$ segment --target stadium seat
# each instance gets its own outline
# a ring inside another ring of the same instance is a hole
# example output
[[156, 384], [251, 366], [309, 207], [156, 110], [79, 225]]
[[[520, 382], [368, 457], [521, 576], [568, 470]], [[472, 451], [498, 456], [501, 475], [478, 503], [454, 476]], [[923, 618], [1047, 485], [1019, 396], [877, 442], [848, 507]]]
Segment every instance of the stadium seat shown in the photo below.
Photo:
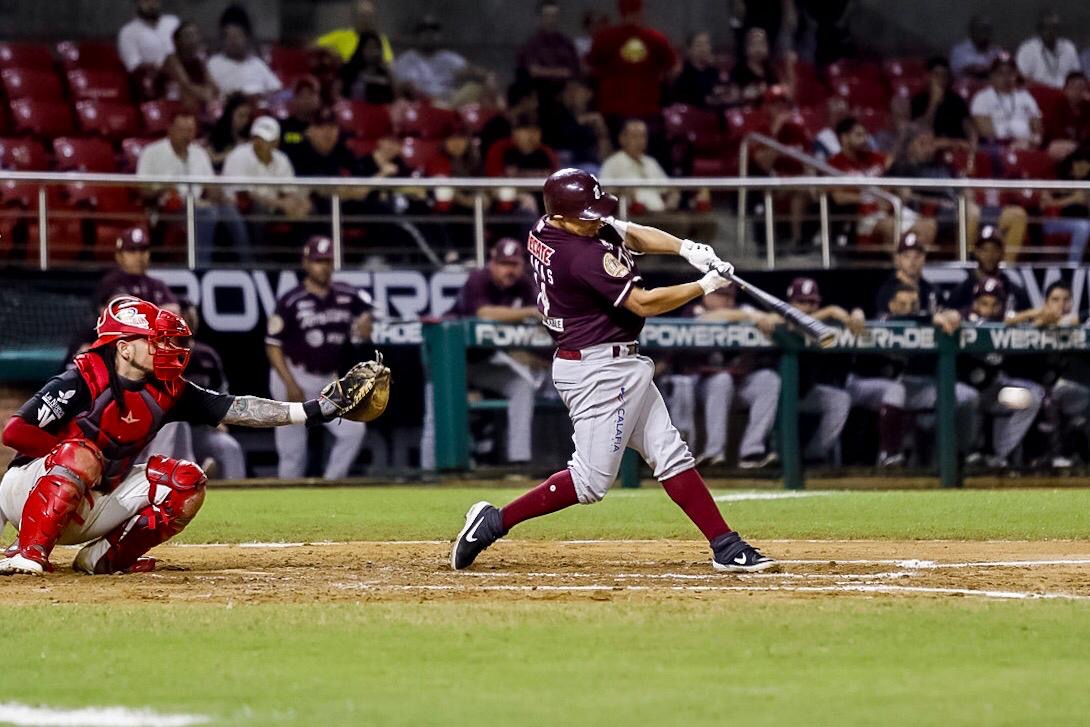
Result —
[[138, 165], [139, 158], [145, 146], [156, 140], [152, 139], [131, 137], [123, 139], [121, 143], [122, 157], [122, 171], [125, 173], [135, 173]]
[[887, 59], [882, 63], [883, 74], [891, 86], [898, 82], [927, 82], [928, 74], [925, 61], [918, 57], [902, 57]]
[[955, 81], [953, 85], [953, 90], [961, 96], [968, 103], [970, 103], [974, 95], [987, 85], [981, 80], [969, 77], [965, 77]]
[[13, 99], [27, 98], [50, 101], [63, 99], [64, 94], [59, 79], [52, 70], [29, 69], [12, 67], [3, 69], [0, 73], [0, 81], [8, 98]]
[[440, 142], [436, 140], [409, 137], [403, 140], [401, 158], [408, 167], [415, 172], [422, 172], [429, 162], [438, 154]]
[[833, 91], [847, 100], [853, 109], [888, 109], [890, 98], [889, 91], [882, 81], [863, 76], [846, 76], [838, 79], [832, 84]]
[[[828, 89], [822, 81], [815, 66], [807, 61], [798, 60], [794, 67], [796, 79], [795, 98], [795, 103], [800, 106], [814, 106], [824, 103], [829, 94]], [[781, 74], [781, 78], [786, 77]]]
[[489, 120], [490, 120], [499, 112], [494, 109], [482, 108], [480, 104], [468, 104], [459, 108], [458, 111], [462, 121], [470, 134], [477, 135]]
[[873, 61], [847, 59], [843, 59], [827, 65], [826, 72], [829, 81], [834, 85], [839, 82], [849, 79], [866, 79], [880, 83], [884, 80], [881, 65]]
[[354, 156], [358, 158], [371, 154], [374, 150], [377, 144], [377, 140], [359, 137], [350, 136], [345, 141], [345, 145]]
[[767, 111], [763, 109], [731, 109], [726, 115], [729, 137], [739, 142], [746, 136], [752, 133], [769, 133], [771, 121]]
[[165, 134], [175, 113], [179, 107], [178, 101], [155, 100], [141, 103], [140, 108], [144, 128], [149, 134], [156, 135]]
[[75, 108], [80, 128], [86, 133], [100, 135], [115, 141], [137, 134], [141, 128], [135, 108], [128, 103], [90, 100], [76, 101]]
[[53, 137], [71, 134], [74, 129], [71, 112], [67, 104], [60, 101], [43, 101], [25, 98], [10, 101], [10, 106], [14, 127], [17, 132], [27, 133], [42, 137]]
[[126, 69], [122, 63], [113, 41], [64, 41], [57, 44], [56, 49], [62, 65], [67, 70], [81, 69], [110, 71], [126, 73]]
[[803, 127], [811, 138], [816, 137], [819, 132], [826, 127], [826, 113], [824, 109], [819, 107], [808, 107], [799, 109], [798, 113], [802, 123]]
[[683, 141], [690, 145], [695, 153], [716, 151], [722, 146], [723, 136], [723, 124], [718, 114], [712, 111], [682, 104], [675, 104], [663, 110], [663, 119], [667, 138], [672, 141]]
[[129, 102], [130, 98], [129, 83], [127, 76], [123, 73], [111, 70], [91, 69], [74, 69], [67, 72], [68, 83], [73, 99], [85, 99]]
[[457, 123], [458, 119], [456, 112], [436, 107], [429, 103], [410, 103], [402, 106], [395, 120], [395, 125], [399, 134], [404, 137], [417, 137], [423, 139], [440, 139], [446, 136]]
[[359, 138], [374, 140], [393, 133], [393, 126], [388, 106], [369, 104], [359, 101], [341, 101], [334, 108], [339, 124], [343, 130], [352, 134]]
[[859, 121], [867, 130], [871, 134], [875, 134], [890, 127], [891, 123], [889, 112], [883, 108], [861, 108], [857, 110], [856, 117]]
[[1031, 149], [1012, 149], [1007, 151], [1004, 160], [1006, 177], [1016, 179], [1054, 179], [1056, 175], [1056, 163], [1047, 151]]
[[53, 146], [57, 169], [61, 171], [80, 171], [110, 173], [117, 172], [117, 160], [111, 145], [101, 138], [81, 138], [59, 137], [53, 140]]
[[273, 72], [278, 76], [285, 87], [290, 87], [296, 78], [311, 73], [311, 55], [309, 50], [305, 48], [270, 45], [262, 50], [262, 55]]
[[0, 168], [17, 171], [46, 171], [49, 167], [49, 160], [45, 149], [38, 140], [22, 138], [0, 138]]
[[1044, 117], [1049, 117], [1059, 112], [1067, 102], [1062, 90], [1049, 87], [1034, 83], [1027, 85], [1026, 90], [1032, 95]]
[[36, 69], [46, 71], [52, 69], [54, 62], [52, 54], [48, 45], [40, 43], [26, 42], [0, 42], [0, 68]]

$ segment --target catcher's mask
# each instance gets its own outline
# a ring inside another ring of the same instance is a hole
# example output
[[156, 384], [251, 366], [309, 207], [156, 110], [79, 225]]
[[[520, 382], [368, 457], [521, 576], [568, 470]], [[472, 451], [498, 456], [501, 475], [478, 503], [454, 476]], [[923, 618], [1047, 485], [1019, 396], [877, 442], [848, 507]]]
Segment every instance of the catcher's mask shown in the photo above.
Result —
[[95, 348], [120, 341], [141, 338], [147, 339], [153, 356], [153, 374], [161, 380], [166, 381], [178, 378], [184, 372], [190, 357], [190, 349], [176, 344], [175, 339], [185, 339], [192, 336], [190, 328], [180, 316], [144, 300], [131, 296], [123, 296], [111, 300], [104, 309], [96, 325], [97, 338], [90, 348]]

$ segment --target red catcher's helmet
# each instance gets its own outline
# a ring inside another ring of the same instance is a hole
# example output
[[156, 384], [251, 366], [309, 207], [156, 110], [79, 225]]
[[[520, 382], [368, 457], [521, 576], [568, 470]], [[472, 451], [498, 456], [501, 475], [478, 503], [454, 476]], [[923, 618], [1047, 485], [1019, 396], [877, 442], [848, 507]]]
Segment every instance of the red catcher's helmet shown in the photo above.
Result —
[[598, 180], [595, 176], [583, 170], [572, 168], [565, 168], [552, 173], [543, 185], [544, 204], [547, 215], [587, 220], [595, 220], [611, 215], [616, 210], [618, 203], [617, 197], [611, 194], [604, 193]]
[[96, 324], [97, 338], [91, 347], [95, 348], [122, 340], [145, 337], [151, 345], [153, 357], [153, 371], [156, 377], [164, 381], [177, 378], [182, 374], [190, 358], [190, 348], [176, 345], [173, 339], [191, 337], [192, 333], [186, 322], [178, 315], [144, 300], [131, 296], [122, 296], [113, 299], [106, 305]]

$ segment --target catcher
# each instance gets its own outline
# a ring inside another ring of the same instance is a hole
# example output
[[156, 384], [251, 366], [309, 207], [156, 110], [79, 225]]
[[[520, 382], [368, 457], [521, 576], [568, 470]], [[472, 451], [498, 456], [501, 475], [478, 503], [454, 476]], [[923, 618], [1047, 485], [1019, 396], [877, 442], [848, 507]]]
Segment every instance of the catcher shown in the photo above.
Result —
[[75, 367], [53, 378], [14, 414], [3, 429], [2, 442], [19, 453], [0, 482], [0, 529], [9, 521], [18, 529], [18, 540], [0, 558], [0, 574], [40, 574], [53, 569], [48, 558], [56, 544], [85, 544], [76, 557], [72, 568], [91, 575], [153, 570], [155, 561], [144, 554], [183, 530], [201, 508], [205, 495], [206, 474], [193, 462], [155, 455], [144, 466], [132, 463], [164, 424], [175, 420], [215, 426], [221, 423], [257, 427], [324, 423], [340, 417], [368, 421], [384, 411], [389, 395], [389, 371], [380, 358], [354, 366], [345, 376], [327, 385], [318, 397], [298, 404], [225, 394], [201, 388], [182, 377], [191, 352], [179, 343], [192, 334], [181, 316], [138, 298], [126, 296], [110, 300], [96, 324], [97, 337], [89, 350], [74, 357]]

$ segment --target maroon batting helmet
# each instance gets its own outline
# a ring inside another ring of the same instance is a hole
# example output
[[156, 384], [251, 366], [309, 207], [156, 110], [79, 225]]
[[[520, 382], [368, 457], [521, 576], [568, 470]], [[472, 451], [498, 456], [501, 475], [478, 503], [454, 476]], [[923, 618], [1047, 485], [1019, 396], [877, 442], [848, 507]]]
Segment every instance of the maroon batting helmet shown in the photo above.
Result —
[[617, 197], [611, 194], [604, 193], [598, 180], [595, 176], [583, 170], [572, 168], [565, 168], [552, 173], [544, 184], [544, 204], [547, 215], [587, 220], [595, 220], [611, 215], [616, 210], [618, 203]]

